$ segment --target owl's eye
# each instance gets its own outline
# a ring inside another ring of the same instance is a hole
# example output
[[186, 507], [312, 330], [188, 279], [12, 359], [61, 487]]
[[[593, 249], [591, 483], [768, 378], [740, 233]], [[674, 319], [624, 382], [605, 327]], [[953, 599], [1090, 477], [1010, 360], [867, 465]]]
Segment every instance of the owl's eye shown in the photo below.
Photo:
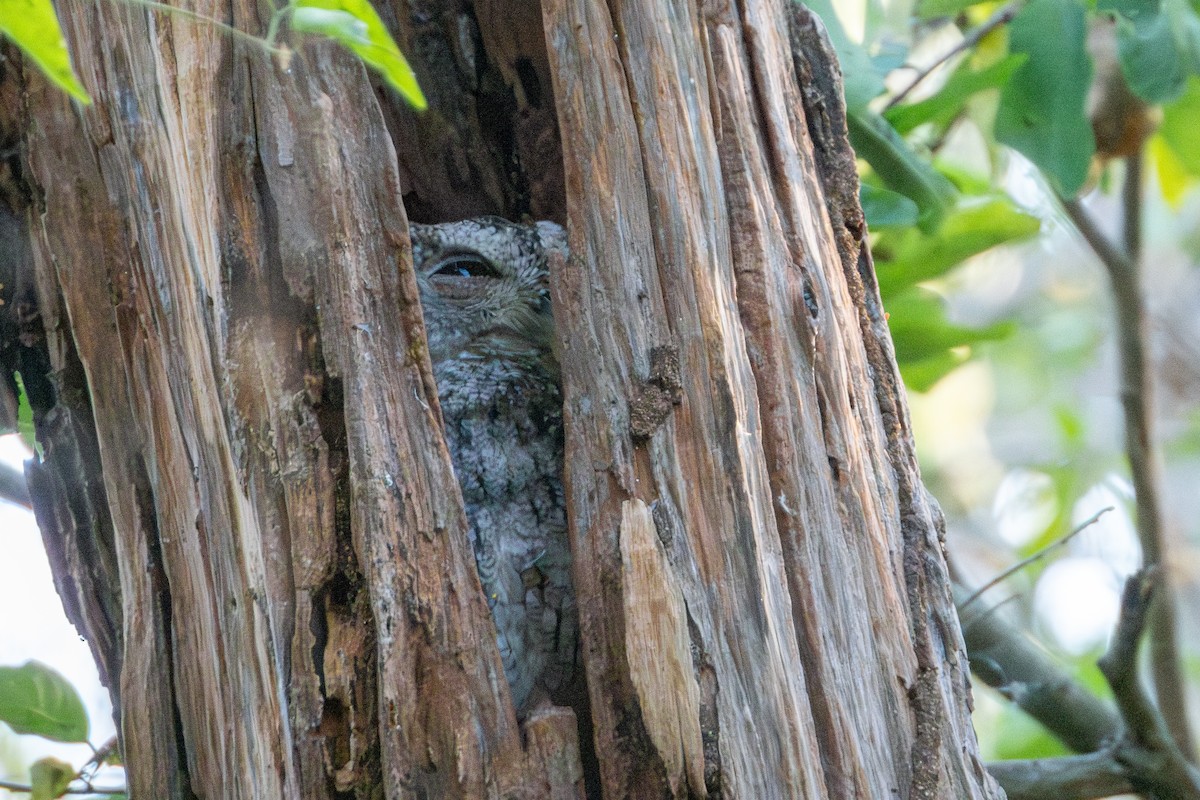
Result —
[[501, 277], [493, 265], [481, 257], [470, 255], [457, 255], [444, 260], [430, 276], [435, 277], [468, 278], [497, 278]]

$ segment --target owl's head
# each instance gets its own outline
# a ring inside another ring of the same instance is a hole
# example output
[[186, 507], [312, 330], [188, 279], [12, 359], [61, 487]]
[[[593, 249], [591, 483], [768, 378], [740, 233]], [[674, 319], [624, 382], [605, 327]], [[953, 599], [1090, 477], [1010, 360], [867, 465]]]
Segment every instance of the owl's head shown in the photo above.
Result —
[[410, 225], [413, 256], [426, 327], [432, 363], [473, 356], [525, 358], [543, 356], [553, 348], [553, 323], [549, 300], [547, 253], [566, 250], [566, 231], [550, 221], [524, 226], [491, 216], [435, 225]]

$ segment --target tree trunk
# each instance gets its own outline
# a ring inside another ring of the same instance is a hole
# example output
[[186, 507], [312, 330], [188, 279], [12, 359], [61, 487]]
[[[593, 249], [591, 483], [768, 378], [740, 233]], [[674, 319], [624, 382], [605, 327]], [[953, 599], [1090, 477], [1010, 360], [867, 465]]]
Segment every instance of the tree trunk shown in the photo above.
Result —
[[[647, 0], [441, 3], [412, 0], [381, 8], [432, 102], [419, 116], [370, 83], [361, 65], [329, 45], [308, 43], [287, 70], [210, 26], [121, 4], [59, 5], [76, 66], [96, 105], [77, 108], [29, 70], [4, 76], [5, 130], [23, 132], [23, 195], [32, 248], [7, 259], [0, 357], [26, 379], [46, 457], [27, 474], [66, 610], [91, 644], [116, 700], [132, 798], [572, 797], [600, 789], [605, 797], [999, 798], [978, 759], [970, 722], [966, 657], [948, 589], [936, 508], [920, 484], [904, 400], [866, 246], [836, 67], [818, 24], [801, 7], [768, 0], [729, 5]], [[543, 708], [519, 723], [512, 708], [445, 446], [410, 261], [406, 218], [430, 223], [484, 213], [565, 220], [573, 255], [552, 270], [567, 422], [566, 479], [590, 709]], [[263, 29], [259, 4], [196, 2], [192, 8], [254, 33]]]

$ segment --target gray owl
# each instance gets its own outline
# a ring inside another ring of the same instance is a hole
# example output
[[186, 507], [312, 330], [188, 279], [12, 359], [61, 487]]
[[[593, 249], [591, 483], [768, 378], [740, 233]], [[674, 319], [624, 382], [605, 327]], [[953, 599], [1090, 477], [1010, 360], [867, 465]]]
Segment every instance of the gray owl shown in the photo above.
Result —
[[518, 712], [565, 684], [574, 669], [578, 623], [570, 574], [571, 564], [561, 477], [563, 461], [562, 406], [557, 363], [553, 351], [553, 324], [548, 295], [547, 251], [566, 250], [565, 231], [551, 222], [526, 227], [493, 217], [444, 224], [411, 226], [413, 254], [433, 368], [445, 425], [445, 436], [464, 501], [480, 580], [491, 608], [504, 668]]

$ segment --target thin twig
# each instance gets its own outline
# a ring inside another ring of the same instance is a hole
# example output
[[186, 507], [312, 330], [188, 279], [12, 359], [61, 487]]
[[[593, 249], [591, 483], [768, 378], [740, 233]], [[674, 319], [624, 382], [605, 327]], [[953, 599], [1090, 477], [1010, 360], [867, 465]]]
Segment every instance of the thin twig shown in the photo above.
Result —
[[94, 753], [92, 758], [92, 762], [99, 764], [103, 762], [111, 753], [115, 751], [119, 743], [118, 737], [114, 735], [98, 748], [94, 748]]
[[[1157, 571], [1157, 567], [1145, 567], [1127, 579], [1122, 595], [1121, 613], [1108, 650], [1098, 661], [1098, 665], [1111, 685], [1125, 685], [1132, 690], [1140, 688], [1137, 683], [1137, 653], [1155, 588], [1154, 578]], [[1142, 709], [1134, 709], [1137, 713], [1126, 720], [1136, 728], [1142, 727]], [[1118, 704], [1122, 702], [1122, 697], [1117, 697]]]
[[249, 33], [209, 16], [183, 8], [173, 6], [153, 0], [118, 0], [129, 5], [143, 7], [170, 15], [178, 15], [191, 20], [204, 23], [215, 27], [235, 38], [245, 41], [273, 55], [280, 55], [283, 51], [274, 47], [273, 43]]
[[[118, 794], [125, 795], [129, 790], [125, 787], [96, 787], [90, 785], [66, 789], [64, 794], [74, 794], [79, 795], [92, 794], [111, 795]], [[33, 787], [29, 784], [0, 779], [0, 788], [11, 792], [32, 793]]]
[[997, 575], [977, 589], [967, 598], [959, 604], [960, 613], [980, 597], [988, 590], [1022, 569], [1042, 558], [1052, 551], [1063, 546], [1084, 530], [1097, 522], [1102, 515], [1115, 509], [1111, 506], [1102, 509], [1083, 522], [1064, 536], [1014, 564]]
[[1135, 265], [1140, 264], [1142, 256], [1142, 238], [1141, 234], [1142, 222], [1141, 200], [1142, 194], [1142, 159], [1140, 153], [1124, 158], [1125, 174], [1122, 189], [1122, 210], [1123, 237], [1126, 254]]
[[922, 82], [936, 69], [958, 54], [976, 45], [985, 36], [996, 28], [1012, 20], [1018, 12], [1022, 4], [1019, 0], [1014, 0], [998, 10], [982, 24], [968, 33], [952, 48], [940, 56], [931, 64], [920, 70], [909, 84], [888, 101], [885, 107], [885, 111], [899, 103], [918, 85]]
[[[1180, 659], [1177, 643], [1176, 607], [1169, 574], [1164, 573], [1161, 582], [1160, 601], [1150, 613], [1150, 641], [1152, 672], [1159, 706], [1173, 737], [1189, 761], [1195, 762], [1194, 744], [1187, 713], [1187, 693], [1178, 670]], [[1143, 166], [1142, 153], [1138, 152], [1125, 158], [1125, 175], [1122, 188], [1123, 236], [1127, 253], [1136, 270], [1140, 270], [1142, 259], [1142, 178]], [[1150, 380], [1144, 372], [1141, 377], [1131, 374], [1126, 377], [1127, 385], [1141, 385], [1141, 395], [1137, 402], [1142, 408], [1134, 413], [1127, 410], [1127, 431], [1135, 428], [1129, 419], [1131, 415], [1141, 420], [1144, 430], [1139, 433], [1140, 440], [1145, 443], [1144, 457], [1148, 462], [1143, 471], [1152, 490], [1148, 494], [1153, 500], [1152, 513], [1161, 531], [1162, 520], [1158, 502], [1160, 479], [1155, 451]], [[1159, 564], [1166, 558], [1165, 530], [1159, 553]], [[1144, 353], [1145, 328], [1144, 320], [1138, 331]], [[1135, 362], [1140, 367], [1144, 362], [1144, 357]], [[1130, 451], [1133, 464], [1133, 445], [1128, 445]], [[1135, 272], [1134, 281], [1137, 289], [1138, 276]]]
[[[68, 788], [64, 794], [100, 794], [105, 795], [126, 794], [128, 790], [124, 787], [98, 787], [93, 784], [90, 778], [84, 777], [84, 773], [94, 764], [98, 769], [103, 762], [116, 748], [118, 744], [118, 736], [113, 736], [98, 748], [93, 748], [93, 756], [77, 772], [73, 781], [80, 782], [82, 786]], [[32, 793], [33, 789], [32, 785], [0, 779], [0, 788], [13, 792]]]
[[[1162, 518], [1160, 491], [1160, 468], [1153, 431], [1151, 382], [1146, 364], [1146, 315], [1141, 292], [1138, 260], [1112, 243], [1099, 229], [1095, 221], [1077, 199], [1063, 201], [1064, 209], [1107, 271], [1112, 288], [1121, 377], [1120, 392], [1124, 416], [1126, 452], [1135, 493], [1137, 530], [1146, 566], [1166, 563], [1167, 540]], [[1186, 691], [1180, 670], [1180, 652], [1170, 580], [1166, 580], [1160, 599], [1151, 616], [1151, 664], [1158, 707], [1166, 712], [1171, 732], [1182, 752], [1192, 755], [1194, 750], [1186, 716]], [[1140, 180], [1140, 167], [1126, 172], [1132, 184], [1124, 190], [1124, 205], [1127, 216], [1124, 241], [1140, 248]]]
[[[1084, 690], [1046, 698], [1048, 702], [1027, 710], [1057, 733], [1061, 720], [1052, 713], [1056, 704], [1079, 724], [1091, 715], [1095, 723], [1078, 729], [1064, 741], [1074, 748], [1093, 750], [1091, 755], [990, 764], [989, 769], [1013, 800], [1081, 800], [1135, 790], [1158, 800], [1197, 800], [1200, 796], [1200, 773], [1189, 764], [1175, 743], [1160, 712], [1139, 681], [1137, 651], [1151, 611], [1156, 579], [1162, 575], [1159, 567], [1142, 568], [1126, 581], [1118, 624], [1109, 648], [1098, 664], [1112, 691], [1120, 719], [1114, 718], [1109, 705]], [[986, 680], [991, 655], [1003, 662], [1015, 682], [1032, 682], [1032, 688], [1040, 692], [1053, 691], [1057, 669], [1015, 635], [1003, 635], [994, 642], [975, 642], [984, 655], [972, 670]], [[968, 636], [973, 663], [977, 656]], [[1074, 683], [1073, 678], [1065, 677], [1064, 687]]]
[[[979, 614], [971, 617], [969, 621], [964, 618], [961, 623], [965, 629], [967, 625], [976, 624], [981, 620], [995, 614], [1001, 609], [1007, 605], [1016, 601], [1020, 595], [1012, 594], [1000, 601], [992, 604]], [[966, 610], [965, 605], [960, 605], [956, 610], [962, 615]], [[955, 585], [961, 588], [959, 584]]]
[[81, 780], [90, 785], [90, 778], [84, 776], [93, 766], [92, 777], [103, 766], [103, 762], [115, 751], [119, 743], [118, 737], [114, 735], [98, 748], [93, 748], [93, 756], [79, 769], [78, 774]]
[[973, 674], [986, 684], [1000, 691], [1070, 748], [1078, 752], [1094, 752], [1121, 734], [1121, 721], [1113, 705], [1097, 696], [1081, 684], [1026, 632], [1005, 621], [991, 607], [968, 611], [961, 600], [968, 592], [956, 582], [952, 590], [960, 611], [963, 632]]

